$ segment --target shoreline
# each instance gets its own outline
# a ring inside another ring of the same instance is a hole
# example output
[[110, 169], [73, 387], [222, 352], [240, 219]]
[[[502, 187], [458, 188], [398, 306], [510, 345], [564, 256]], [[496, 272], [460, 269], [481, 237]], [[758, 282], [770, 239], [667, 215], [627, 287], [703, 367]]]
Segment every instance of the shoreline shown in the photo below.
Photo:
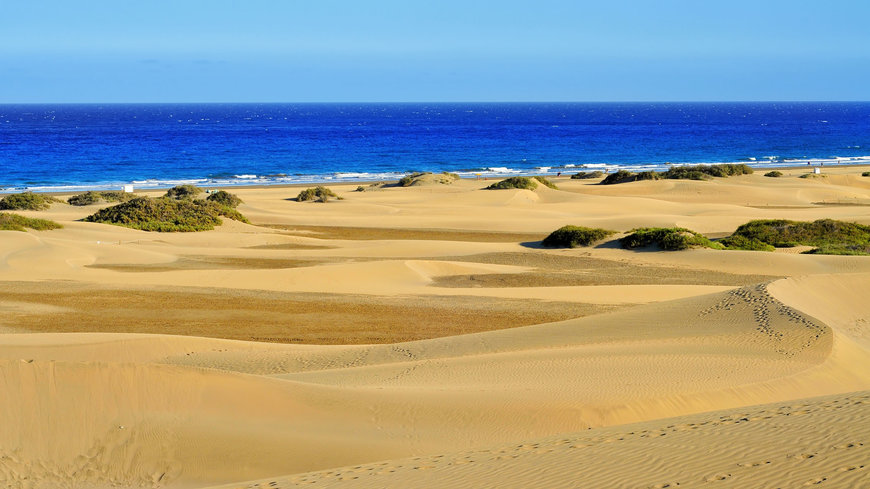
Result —
[[[664, 166], [660, 165], [587, 165], [571, 167], [544, 167], [547, 171], [516, 171], [481, 173], [459, 172], [443, 172], [456, 173], [464, 180], [478, 180], [500, 179], [516, 176], [542, 176], [550, 178], [557, 178], [570, 175], [582, 171], [599, 171], [604, 170], [606, 174], [616, 170], [643, 171], [661, 171], [670, 167], [703, 165], [710, 166], [728, 164], [745, 164], [757, 171], [781, 170], [794, 171], [820, 167], [835, 168], [870, 168], [870, 157], [861, 157], [861, 163], [828, 163], [837, 160], [817, 159], [806, 165], [789, 164], [785, 166], [779, 165], [757, 165], [744, 162], [718, 163], [689, 163]], [[260, 181], [255, 183], [245, 181], [254, 179], [241, 179], [236, 183], [219, 180], [211, 180], [206, 178], [169, 180], [146, 186], [140, 186], [133, 182], [134, 191], [144, 192], [164, 190], [179, 185], [190, 184], [205, 188], [213, 188], [217, 189], [230, 188], [260, 189], [265, 188], [300, 188], [321, 185], [327, 186], [346, 185], [369, 185], [396, 181], [402, 177], [414, 172], [390, 174], [390, 178], [370, 179], [331, 179], [327, 178], [293, 182], [276, 181], [272, 183]], [[77, 185], [67, 185], [60, 187], [43, 186], [23, 187], [0, 187], [0, 195], [4, 195], [29, 191], [51, 195], [64, 195], [90, 191], [122, 190], [124, 186], [132, 183], [115, 182], [103, 183], [96, 182]], [[439, 170], [430, 173], [441, 173]]]

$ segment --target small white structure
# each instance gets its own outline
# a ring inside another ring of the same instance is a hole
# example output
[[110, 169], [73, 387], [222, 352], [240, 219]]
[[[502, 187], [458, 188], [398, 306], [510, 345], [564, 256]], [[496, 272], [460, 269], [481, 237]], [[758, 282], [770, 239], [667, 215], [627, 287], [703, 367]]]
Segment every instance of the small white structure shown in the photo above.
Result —
[[134, 191], [134, 186], [131, 184], [126, 184], [128, 185], [124, 185], [123, 190], [126, 193], [133, 193]]
[[814, 174], [820, 174], [821, 172], [821, 168], [819, 167], [815, 167], [814, 170]]

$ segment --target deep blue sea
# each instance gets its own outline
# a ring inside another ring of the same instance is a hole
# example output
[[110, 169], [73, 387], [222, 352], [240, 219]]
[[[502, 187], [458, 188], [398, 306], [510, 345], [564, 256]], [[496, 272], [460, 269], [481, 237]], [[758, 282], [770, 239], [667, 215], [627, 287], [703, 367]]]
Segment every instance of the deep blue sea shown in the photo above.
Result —
[[433, 104], [168, 104], [114, 105], [0, 105], [0, 189], [63, 190], [81, 188], [113, 188], [132, 182], [138, 187], [165, 187], [185, 182], [207, 185], [257, 184], [389, 179], [411, 171], [451, 171], [466, 175], [553, 174], [587, 168], [661, 168], [666, 164], [740, 162], [761, 166], [804, 164], [809, 160], [831, 163], [870, 163], [870, 103], [455, 103]]

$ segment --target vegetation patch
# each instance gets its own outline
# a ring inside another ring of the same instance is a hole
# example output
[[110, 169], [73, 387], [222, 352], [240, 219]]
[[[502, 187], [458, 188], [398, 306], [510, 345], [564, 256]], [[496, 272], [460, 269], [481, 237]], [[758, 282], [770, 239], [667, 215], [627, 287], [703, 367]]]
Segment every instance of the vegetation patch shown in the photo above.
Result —
[[213, 201], [184, 199], [178, 200], [165, 197], [155, 198], [140, 197], [117, 205], [103, 209], [88, 217], [83, 221], [118, 225], [146, 231], [171, 232], [188, 232], [212, 230], [216, 226], [222, 224], [221, 216], [247, 223], [249, 221], [237, 211]]
[[558, 187], [552, 182], [546, 178], [542, 176], [534, 176], [533, 178], [540, 183], [546, 186], [551, 189], [558, 190]]
[[438, 174], [434, 174], [431, 172], [417, 172], [405, 176], [398, 181], [396, 185], [403, 187], [431, 184], [443, 184], [448, 185], [460, 179], [459, 175], [454, 173], [444, 172]]
[[571, 179], [596, 179], [604, 177], [604, 172], [600, 171], [584, 172], [581, 171], [571, 176]]
[[124, 202], [132, 199], [136, 197], [134, 194], [120, 191], [89, 191], [72, 196], [67, 199], [67, 203], [74, 206], [84, 206], [104, 202]]
[[542, 241], [542, 245], [546, 247], [557, 248], [574, 248], [580, 246], [589, 246], [594, 243], [602, 240], [614, 234], [616, 231], [598, 228], [592, 228], [568, 225], [553, 232]]
[[699, 165], [679, 166], [671, 167], [667, 171], [661, 172], [647, 171], [636, 173], [625, 170], [620, 170], [607, 176], [601, 183], [606, 185], [645, 180], [672, 179], [707, 180], [717, 177], [726, 177], [753, 173], [752, 168], [744, 164], [720, 164], [718, 165]]
[[816, 247], [810, 253], [844, 255], [870, 255], [870, 226], [828, 219], [822, 219], [813, 222], [782, 220], [755, 220], [740, 226], [732, 235], [719, 241], [728, 249], [761, 249], [771, 251], [775, 248], [792, 247], [799, 245]]
[[204, 192], [204, 190], [193, 185], [186, 184], [184, 185], [180, 185], [169, 189], [165, 195], [166, 198], [181, 200], [191, 200], [200, 194]]
[[825, 178], [828, 176], [823, 174], [810, 173], [806, 173], [799, 176], [799, 178], [805, 179], [810, 179]]
[[50, 220], [24, 217], [13, 213], [0, 212], [0, 231], [25, 231], [27, 228], [35, 230], [48, 230], [59, 229], [63, 227], [61, 224]]
[[490, 190], [507, 189], [520, 189], [535, 190], [538, 185], [537, 180], [527, 177], [518, 177], [510, 177], [504, 180], [492, 184], [485, 188]]
[[710, 240], [699, 233], [683, 228], [677, 227], [673, 228], [637, 228], [630, 231], [628, 235], [620, 239], [621, 246], [626, 249], [633, 249], [646, 247], [654, 245], [663, 250], [670, 251], [684, 250], [691, 248], [702, 248], [723, 249], [723, 246]]
[[10, 194], [0, 199], [0, 210], [47, 210], [52, 203], [59, 203], [63, 201], [53, 197], [41, 194], [37, 194], [30, 192], [25, 192], [16, 194]]
[[863, 172], [862, 175], [864, 177], [870, 177], [870, 171], [865, 171], [867, 172]]
[[783, 173], [777, 170], [773, 170], [766, 173], [763, 175], [766, 177], [778, 178], [783, 176]]
[[323, 186], [319, 186], [312, 188], [307, 188], [299, 193], [296, 199], [299, 202], [309, 201], [322, 202], [326, 202], [331, 198], [335, 198], [341, 201], [341, 198], [331, 190]]
[[234, 209], [243, 202], [239, 197], [234, 194], [221, 190], [208, 194], [207, 201], [213, 202], [226, 207]]

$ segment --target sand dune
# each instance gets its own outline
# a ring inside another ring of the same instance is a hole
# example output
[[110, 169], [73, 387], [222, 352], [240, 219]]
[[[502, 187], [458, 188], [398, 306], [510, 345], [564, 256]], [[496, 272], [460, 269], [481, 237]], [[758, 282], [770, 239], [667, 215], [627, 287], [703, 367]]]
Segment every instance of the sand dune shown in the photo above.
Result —
[[837, 167], [825, 181], [798, 180], [796, 169], [781, 180], [752, 175], [708, 182], [645, 182], [607, 187], [559, 178], [560, 190], [484, 191], [479, 181], [353, 193], [354, 186], [336, 187], [346, 200], [319, 204], [288, 201], [299, 189], [238, 189], [252, 224], [228, 223], [212, 233], [157, 234], [75, 221], [95, 209], [57, 205], [38, 216], [61, 220], [66, 229], [47, 232], [0, 232], [0, 479], [7, 488], [200, 487], [641, 487], [794, 487], [819, 483], [831, 488], [869, 485], [867, 412], [870, 402], [870, 312], [864, 296], [870, 280], [870, 260], [864, 257], [697, 250], [674, 253], [621, 250], [612, 245], [572, 250], [543, 250], [532, 239], [564, 224], [599, 225], [620, 231], [643, 225], [680, 225], [722, 236], [750, 218], [836, 218], [870, 222], [868, 185]]

